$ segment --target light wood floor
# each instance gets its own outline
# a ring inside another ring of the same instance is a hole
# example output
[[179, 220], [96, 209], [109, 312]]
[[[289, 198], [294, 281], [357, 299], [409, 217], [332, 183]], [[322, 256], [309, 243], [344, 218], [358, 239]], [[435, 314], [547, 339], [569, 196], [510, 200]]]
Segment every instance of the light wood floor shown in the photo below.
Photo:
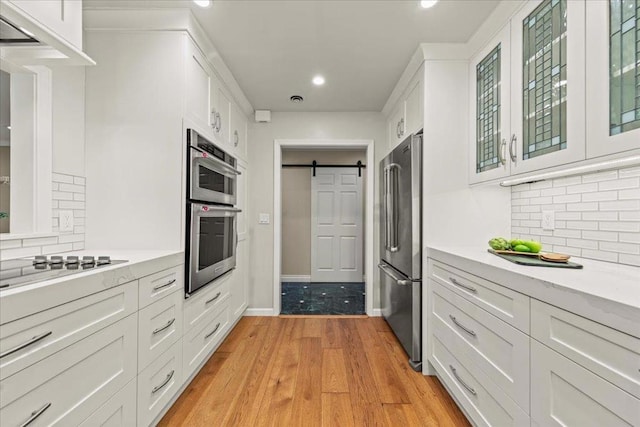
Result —
[[244, 317], [161, 421], [160, 426], [339, 426], [465, 426], [469, 424], [438, 380], [412, 371], [407, 363], [407, 357], [383, 318], [307, 317]]

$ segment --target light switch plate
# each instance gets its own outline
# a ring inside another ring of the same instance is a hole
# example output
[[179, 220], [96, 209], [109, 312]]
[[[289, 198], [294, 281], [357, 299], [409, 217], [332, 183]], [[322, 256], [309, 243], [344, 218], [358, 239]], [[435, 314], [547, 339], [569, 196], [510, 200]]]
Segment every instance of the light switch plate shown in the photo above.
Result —
[[259, 216], [259, 224], [269, 224], [270, 222], [270, 215], [267, 213], [260, 213]]
[[73, 211], [69, 210], [63, 210], [59, 212], [59, 230], [67, 232], [69, 231], [73, 231], [74, 226], [74, 222]]
[[554, 230], [555, 228], [555, 211], [550, 210], [548, 211], [544, 211], [543, 209], [542, 214], [542, 219], [541, 223], [542, 229], [547, 230]]

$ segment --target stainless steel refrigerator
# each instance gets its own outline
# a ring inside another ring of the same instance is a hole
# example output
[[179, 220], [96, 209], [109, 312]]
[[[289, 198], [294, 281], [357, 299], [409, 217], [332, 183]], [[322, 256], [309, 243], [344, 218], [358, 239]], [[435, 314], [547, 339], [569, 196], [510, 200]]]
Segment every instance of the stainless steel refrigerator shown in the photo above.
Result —
[[379, 266], [380, 272], [382, 314], [407, 352], [410, 365], [417, 371], [421, 370], [422, 360], [421, 324], [422, 320], [421, 288], [422, 282], [422, 135], [410, 135], [380, 163], [381, 195], [381, 207], [380, 262]]

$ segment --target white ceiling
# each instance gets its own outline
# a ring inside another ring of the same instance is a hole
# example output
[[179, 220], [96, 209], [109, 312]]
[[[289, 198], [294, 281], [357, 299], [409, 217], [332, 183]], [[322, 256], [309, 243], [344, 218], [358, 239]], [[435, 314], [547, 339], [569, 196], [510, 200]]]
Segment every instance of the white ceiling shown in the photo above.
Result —
[[[218, 50], [221, 56], [254, 108], [278, 111], [380, 111], [420, 42], [466, 42], [498, 4], [499, 0], [442, 0], [430, 9], [421, 9], [418, 0], [316, 0], [214, 0], [209, 8], [200, 8], [188, 0], [169, 1], [85, 0], [85, 7], [190, 7]], [[325, 86], [317, 87], [310, 82], [315, 74], [323, 74], [327, 80]], [[302, 104], [291, 104], [289, 97], [295, 94], [303, 96], [305, 100]]]

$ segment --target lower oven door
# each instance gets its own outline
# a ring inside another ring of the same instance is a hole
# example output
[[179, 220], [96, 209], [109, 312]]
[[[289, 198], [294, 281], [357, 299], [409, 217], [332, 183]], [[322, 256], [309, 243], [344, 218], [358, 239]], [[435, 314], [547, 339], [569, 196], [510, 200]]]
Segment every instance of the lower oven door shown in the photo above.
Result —
[[191, 294], [223, 274], [236, 267], [237, 224], [237, 213], [242, 210], [232, 207], [192, 203], [188, 203], [189, 228], [187, 235], [186, 256], [188, 264], [185, 287], [187, 297]]

